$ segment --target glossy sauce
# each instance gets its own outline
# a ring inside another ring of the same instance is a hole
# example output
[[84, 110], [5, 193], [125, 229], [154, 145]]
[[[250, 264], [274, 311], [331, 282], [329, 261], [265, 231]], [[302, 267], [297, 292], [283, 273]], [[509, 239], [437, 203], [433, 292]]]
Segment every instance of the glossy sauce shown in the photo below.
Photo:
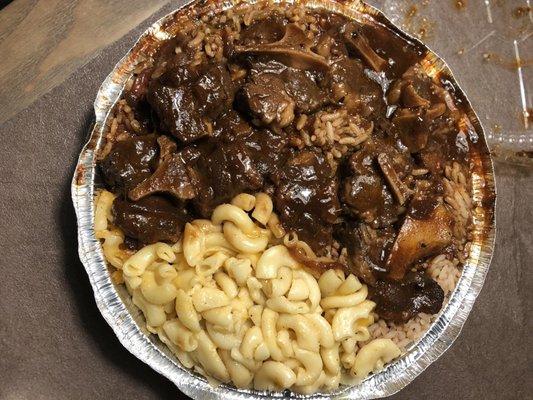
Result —
[[[273, 198], [275, 209], [284, 227], [309, 244], [318, 255], [326, 254], [335, 240], [348, 250], [347, 264], [302, 261], [309, 267], [321, 270], [340, 267], [354, 273], [371, 286], [371, 295], [381, 316], [397, 322], [405, 321], [420, 312], [436, 313], [442, 305], [443, 293], [439, 286], [421, 271], [414, 274], [410, 271], [451, 244], [451, 212], [441, 203], [443, 168], [452, 161], [467, 164], [469, 149], [476, 139], [465, 132], [460, 99], [456, 98], [444, 76], [438, 81], [430, 79], [418, 65], [427, 52], [422, 46], [395, 34], [379, 22], [362, 24], [333, 13], [313, 11], [317, 29], [311, 40], [302, 29], [276, 13], [242, 27], [238, 41], [223, 35], [224, 58], [193, 65], [195, 54], [185, 45], [191, 38], [179, 36], [166, 42], [155, 56], [153, 65], [138, 74], [125, 98], [145, 131], [155, 130], [155, 134], [141, 135], [133, 132], [126, 139], [118, 141], [100, 164], [104, 181], [118, 196], [113, 209], [116, 224], [128, 237], [140, 244], [179, 240], [185, 222], [193, 218], [208, 218], [215, 207], [240, 193], [266, 192]], [[308, 123], [303, 128], [308, 130], [320, 111], [341, 109], [374, 127], [371, 137], [332, 163], [326, 148], [302, 145], [296, 125], [300, 116], [307, 115]], [[421, 247], [415, 242], [419, 230], [426, 233]], [[412, 173], [419, 170], [428, 171], [419, 176]]]

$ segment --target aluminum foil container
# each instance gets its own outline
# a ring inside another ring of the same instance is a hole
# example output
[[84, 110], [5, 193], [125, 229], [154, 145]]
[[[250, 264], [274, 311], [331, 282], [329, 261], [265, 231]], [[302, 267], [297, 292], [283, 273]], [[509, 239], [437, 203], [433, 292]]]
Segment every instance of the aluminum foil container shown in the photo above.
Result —
[[[113, 284], [102, 251], [101, 246], [94, 233], [94, 196], [98, 186], [96, 163], [96, 155], [104, 143], [104, 134], [106, 119], [115, 102], [119, 99], [125, 84], [137, 64], [144, 56], [153, 52], [163, 40], [167, 39], [180, 29], [174, 22], [173, 14], [190, 12], [191, 7], [204, 7], [208, 2], [195, 1], [162, 18], [149, 28], [104, 81], [98, 92], [95, 103], [95, 123], [89, 140], [82, 150], [73, 178], [71, 190], [78, 223], [79, 256], [86, 270], [93, 289], [96, 303], [103, 316], [125, 348], [138, 358], [169, 379], [184, 393], [193, 398], [242, 400], [272, 397], [287, 397], [282, 394], [236, 389], [226, 385], [213, 386], [204, 378], [182, 367], [166, 346], [146, 330], [143, 316], [133, 304], [125, 288]], [[495, 234], [495, 185], [492, 161], [483, 130], [478, 118], [445, 62], [431, 51], [423, 64], [428, 75], [445, 74], [456, 95], [464, 101], [471, 124], [470, 138], [477, 138], [477, 142], [470, 146], [471, 168], [475, 208], [473, 217], [474, 231], [469, 256], [460, 279], [449, 300], [424, 336], [408, 348], [406, 353], [379, 373], [372, 375], [356, 386], [342, 387], [334, 392], [304, 396], [291, 393], [290, 397], [298, 398], [371, 399], [390, 395], [400, 390], [412, 381], [433, 362], [448, 349], [459, 334], [477, 296], [482, 288], [492, 257]], [[334, 11], [360, 21], [372, 21], [383, 24], [399, 35], [414, 42], [418, 41], [400, 30], [378, 10], [358, 0], [339, 1], [329, 0], [302, 0], [300, 4]], [[233, 1], [217, 2], [217, 8], [222, 9], [232, 7]]]

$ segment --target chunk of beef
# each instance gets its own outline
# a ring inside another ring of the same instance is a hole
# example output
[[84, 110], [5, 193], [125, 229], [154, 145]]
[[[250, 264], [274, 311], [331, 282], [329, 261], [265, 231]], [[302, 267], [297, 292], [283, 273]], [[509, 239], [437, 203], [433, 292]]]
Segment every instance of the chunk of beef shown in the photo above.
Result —
[[387, 143], [375, 138], [366, 143], [362, 149], [351, 156], [348, 161], [348, 175], [343, 179], [341, 198], [343, 202], [353, 214], [375, 228], [387, 226], [395, 222], [402, 211], [401, 205], [395, 199], [390, 191], [377, 159], [377, 155], [379, 151], [388, 153], [389, 167], [394, 168], [396, 174], [402, 176], [408, 171], [410, 165], [405, 155]]
[[265, 128], [258, 129], [251, 126], [234, 111], [229, 111], [216, 121], [214, 131], [214, 136], [224, 144], [237, 142], [241, 142], [249, 153], [254, 162], [256, 167], [261, 175], [266, 178], [276, 171], [286, 158], [287, 135], [282, 132], [278, 135], [269, 129]]
[[[178, 34], [177, 36], [166, 41], [161, 47], [155, 56], [154, 66], [153, 71], [162, 71], [162, 75], [156, 79], [165, 86], [177, 87], [191, 81], [197, 79], [200, 72], [200, 66], [192, 65], [192, 61], [194, 57], [195, 50], [187, 45], [189, 39], [186, 35]], [[180, 52], [176, 53], [176, 48], [181, 48]]]
[[207, 116], [214, 118], [230, 107], [233, 101], [234, 93], [234, 87], [229, 73], [226, 67], [221, 64], [215, 64], [199, 77], [192, 89], [197, 100], [197, 104], [202, 107]]
[[384, 113], [385, 107], [381, 88], [378, 83], [374, 82], [365, 74], [363, 66], [360, 61], [344, 57], [338, 60], [331, 65], [330, 85], [333, 99], [337, 101], [343, 100], [348, 109], [363, 116], [377, 116]]
[[285, 89], [289, 95], [295, 102], [295, 110], [299, 113], [312, 113], [316, 111], [328, 101], [326, 93], [324, 93], [314, 80], [310, 72], [291, 68], [287, 68], [282, 75], [282, 77], [285, 83]]
[[445, 165], [453, 161], [464, 163], [468, 156], [468, 149], [464, 146], [458, 140], [463, 134], [452, 124], [447, 125], [429, 135], [427, 145], [420, 151], [418, 155], [424, 167], [428, 169], [434, 174], [442, 174]]
[[201, 154], [198, 160], [197, 169], [200, 176], [200, 181], [198, 189], [198, 197], [193, 201], [200, 214], [207, 217], [216, 206], [224, 202], [230, 201], [233, 196], [244, 191], [258, 191], [286, 159], [287, 138], [285, 134], [277, 134], [267, 129], [257, 129], [249, 125], [237, 112], [230, 110], [221, 115], [215, 122], [212, 138], [199, 144], [197, 147]]
[[[320, 31], [316, 36], [317, 50], [319, 45], [323, 40], [329, 41], [330, 60], [337, 60], [343, 58], [347, 58], [349, 54], [347, 47], [343, 39], [343, 35], [342, 28], [346, 22], [346, 20], [342, 18], [337, 18], [337, 16], [328, 16], [327, 20], [322, 20], [320, 24], [324, 31], [321, 35]], [[321, 54], [318, 50], [317, 53]], [[328, 36], [331, 39], [327, 39]]]
[[252, 157], [259, 172], [263, 177], [268, 178], [277, 172], [281, 166], [286, 160], [288, 156], [287, 149], [288, 140], [286, 135], [281, 134], [279, 135], [267, 129], [254, 130], [250, 135], [243, 139], [245, 146]]
[[136, 202], [132, 202], [118, 197], [114, 200], [112, 211], [115, 218], [114, 223], [123, 231], [126, 236], [137, 240], [143, 244], [148, 244], [162, 241], [174, 243], [179, 240], [182, 231], [186, 222], [191, 219], [184, 207], [176, 204], [164, 197], [154, 195], [142, 199]]
[[395, 114], [392, 120], [392, 131], [412, 153], [418, 153], [426, 147], [428, 141], [430, 129], [430, 124], [424, 117], [424, 110], [399, 109]]
[[179, 140], [184, 143], [189, 143], [207, 135], [207, 129], [199, 111], [199, 105], [192, 94], [190, 89], [185, 86], [176, 88], [165, 86], [157, 82], [153, 82], [150, 86], [147, 95], [147, 99], [159, 118], [160, 124], [163, 131], [168, 132]]
[[203, 155], [198, 161], [199, 180], [198, 195], [193, 201], [196, 209], [202, 217], [209, 217], [216, 206], [225, 202], [229, 202], [236, 194], [247, 191], [260, 189], [263, 183], [263, 179], [252, 158], [249, 151], [241, 141], [227, 144], [218, 143], [209, 151], [203, 150]]
[[250, 75], [253, 80], [261, 80], [260, 75], [266, 74], [268, 80], [270, 76], [275, 76], [276, 83], [281, 87], [281, 82], [284, 91], [289, 95], [295, 103], [295, 110], [300, 113], [312, 113], [318, 109], [329, 101], [327, 93], [319, 86], [320, 74], [313, 73], [309, 71], [289, 67], [282, 63], [271, 59], [259, 60], [252, 63], [250, 70]]
[[389, 28], [381, 24], [369, 23], [363, 23], [358, 27], [371, 48], [383, 59], [388, 61], [385, 70], [388, 78], [392, 78], [401, 77], [404, 72], [414, 64], [418, 62], [424, 57], [426, 50], [423, 45], [412, 42], [406, 43], [405, 38], [392, 33]]
[[192, 56], [184, 52], [176, 55], [174, 53], [170, 59], [166, 60], [165, 71], [159, 78], [158, 81], [165, 86], [178, 87], [198, 79], [200, 72], [200, 68], [191, 66]]
[[254, 128], [237, 112], [231, 109], [222, 114], [214, 121], [213, 128], [213, 132], [212, 136], [223, 143], [230, 143], [241, 140], [249, 136], [254, 132]]
[[361, 62], [347, 57], [342, 57], [334, 62], [331, 67], [331, 79], [333, 84], [338, 84], [343, 85], [346, 89], [346, 91], [357, 92], [360, 88], [364, 80], [365, 80], [364, 69]]
[[341, 224], [335, 226], [334, 236], [338, 242], [347, 249], [349, 262], [350, 272], [352, 272], [366, 283], [370, 285], [375, 285], [376, 281], [385, 275], [387, 257], [394, 242], [395, 234], [395, 230], [391, 227], [376, 230], [370, 229], [363, 224], [346, 218]]
[[155, 172], [148, 178], [129, 191], [128, 195], [130, 199], [136, 201], [155, 193], [167, 193], [179, 200], [187, 200], [196, 197], [197, 193], [199, 177], [198, 173], [192, 164], [200, 155], [198, 150], [189, 147], [184, 149], [180, 152], [168, 155], [160, 164]]
[[338, 181], [332, 174], [331, 168], [322, 155], [309, 151], [298, 154], [289, 159], [276, 176], [275, 205], [283, 225], [287, 230], [296, 232], [301, 240], [305, 241], [319, 254], [324, 252], [326, 246], [332, 242], [332, 227], [336, 220], [340, 211], [340, 205], [337, 197]]
[[401, 103], [403, 107], [419, 107], [428, 108], [433, 104], [438, 103], [443, 101], [442, 96], [442, 88], [438, 87], [430, 76], [429, 77], [420, 64], [415, 64], [408, 69], [403, 75], [401, 79], [402, 83], [402, 90]]
[[255, 165], [259, 172], [265, 179], [269, 179], [280, 167], [286, 160], [288, 156], [288, 151], [287, 147], [288, 141], [287, 135], [283, 132], [278, 134], [267, 128], [263, 128], [259, 129], [253, 128], [248, 125], [248, 130], [241, 123], [232, 129], [234, 140], [241, 140], [254, 161]]
[[392, 127], [391, 132], [401, 140], [411, 153], [420, 153], [428, 144], [430, 133], [439, 130], [438, 126], [446, 125], [447, 107], [442, 98], [442, 89], [437, 87], [433, 82], [430, 77], [421, 71], [420, 66], [415, 65], [406, 72], [403, 77], [394, 83], [388, 93], [388, 99], [390, 104], [398, 104], [400, 108], [396, 111], [392, 120]]
[[[212, 168], [224, 168], [230, 174], [232, 183], [237, 187], [236, 191], [247, 189], [257, 189], [261, 187], [263, 181], [260, 173], [255, 165], [253, 158], [244, 144], [240, 142], [236, 142], [222, 147], [217, 147], [214, 152], [210, 155], [208, 161]], [[217, 175], [213, 173], [211, 176]]]
[[394, 204], [392, 196], [383, 182], [380, 176], [374, 173], [370, 173], [362, 175], [355, 175], [348, 178], [344, 181], [342, 197], [343, 201], [355, 214], [368, 223], [373, 223], [374, 226], [380, 226], [389, 224], [395, 220]]
[[429, 198], [413, 199], [409, 213], [406, 217], [391, 250], [387, 263], [390, 278], [396, 280], [401, 280], [410, 267], [416, 262], [437, 254], [450, 244], [452, 240], [453, 217], [451, 213], [444, 204], [438, 202], [437, 198], [431, 197]]
[[132, 137], [114, 143], [111, 152], [100, 163], [100, 170], [106, 183], [116, 190], [128, 190], [149, 177], [156, 168], [158, 153], [157, 136], [152, 134], [143, 136]]
[[241, 98], [244, 105], [257, 125], [269, 125], [275, 128], [283, 128], [290, 124], [294, 118], [294, 109], [295, 105], [293, 100], [286, 91], [283, 80], [278, 76], [266, 73], [255, 76], [252, 81], [245, 84], [241, 92]]
[[240, 32], [240, 43], [247, 46], [254, 45], [277, 42], [282, 38], [285, 32], [285, 25], [283, 17], [278, 14], [273, 14], [266, 18], [255, 21]]
[[440, 286], [423, 272], [409, 272], [402, 281], [378, 281], [374, 286], [370, 288], [370, 299], [377, 303], [376, 311], [381, 318], [398, 323], [403, 323], [408, 321], [419, 313], [436, 314], [441, 309], [444, 298], [444, 293]]

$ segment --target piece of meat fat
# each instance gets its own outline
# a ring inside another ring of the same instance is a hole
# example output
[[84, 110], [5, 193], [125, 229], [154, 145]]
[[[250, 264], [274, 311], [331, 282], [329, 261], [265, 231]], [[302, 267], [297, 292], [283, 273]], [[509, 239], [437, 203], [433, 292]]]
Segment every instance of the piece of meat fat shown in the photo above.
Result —
[[410, 215], [407, 215], [390, 252], [387, 262], [387, 266], [389, 271], [388, 277], [395, 280], [401, 280], [410, 267], [416, 262], [431, 256], [435, 255], [450, 244], [453, 236], [452, 232], [453, 218], [452, 214], [444, 204], [438, 204], [425, 218], [417, 219]]

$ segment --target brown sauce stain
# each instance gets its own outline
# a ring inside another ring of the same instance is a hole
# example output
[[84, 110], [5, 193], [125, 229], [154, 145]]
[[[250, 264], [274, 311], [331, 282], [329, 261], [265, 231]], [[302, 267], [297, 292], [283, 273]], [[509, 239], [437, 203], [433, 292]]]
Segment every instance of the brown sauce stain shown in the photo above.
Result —
[[526, 158], [533, 159], [533, 151], [518, 151], [516, 154], [517, 157], [521, 157]]
[[419, 27], [417, 31], [417, 37], [422, 40], [430, 38], [432, 35], [432, 31], [434, 24], [434, 23], [429, 20], [429, 19], [425, 17], [421, 19], [421, 21]]
[[504, 59], [501, 55], [494, 53], [487, 52], [489, 53], [483, 53], [483, 60], [486, 62], [490, 62], [505, 68], [514, 70], [520, 68], [525, 68], [529, 67], [533, 65], [533, 59], [529, 58], [530, 59], [508, 60]]
[[404, 25], [409, 27], [412, 25], [414, 17], [418, 14], [418, 7], [415, 5], [411, 5], [405, 12], [404, 21]]
[[412, 5], [411, 8], [410, 6], [406, 12], [406, 17], [407, 19], [411, 19], [415, 16], [416, 16], [418, 12], [418, 8], [416, 5]]
[[492, 127], [492, 132], [496, 134], [500, 134], [502, 132], [502, 128], [501, 125], [497, 124], [494, 124]]
[[483, 53], [483, 60], [487, 62], [489, 62], [495, 60], [501, 60], [501, 57], [498, 55], [494, 53]]
[[454, 4], [456, 9], [462, 11], [466, 8], [467, 4], [467, 0], [454, 0]]
[[528, 16], [531, 11], [532, 11], [530, 6], [519, 6], [521, 7], [516, 7], [513, 11], [513, 16], [516, 18], [520, 18]]
[[[418, 15], [419, 8], [416, 4], [408, 7], [405, 12], [403, 21], [402, 28], [407, 31], [420, 40], [423, 40], [431, 38], [431, 34], [434, 23], [430, 21], [427, 17], [416, 18]], [[425, 0], [420, 5], [425, 6], [429, 4], [429, 0]]]
[[498, 161], [509, 163], [516, 165], [524, 167], [531, 167], [533, 164], [533, 151], [528, 151], [524, 150], [518, 151], [514, 151], [507, 149], [503, 148], [500, 144], [496, 144], [491, 151], [493, 158], [498, 159]]

